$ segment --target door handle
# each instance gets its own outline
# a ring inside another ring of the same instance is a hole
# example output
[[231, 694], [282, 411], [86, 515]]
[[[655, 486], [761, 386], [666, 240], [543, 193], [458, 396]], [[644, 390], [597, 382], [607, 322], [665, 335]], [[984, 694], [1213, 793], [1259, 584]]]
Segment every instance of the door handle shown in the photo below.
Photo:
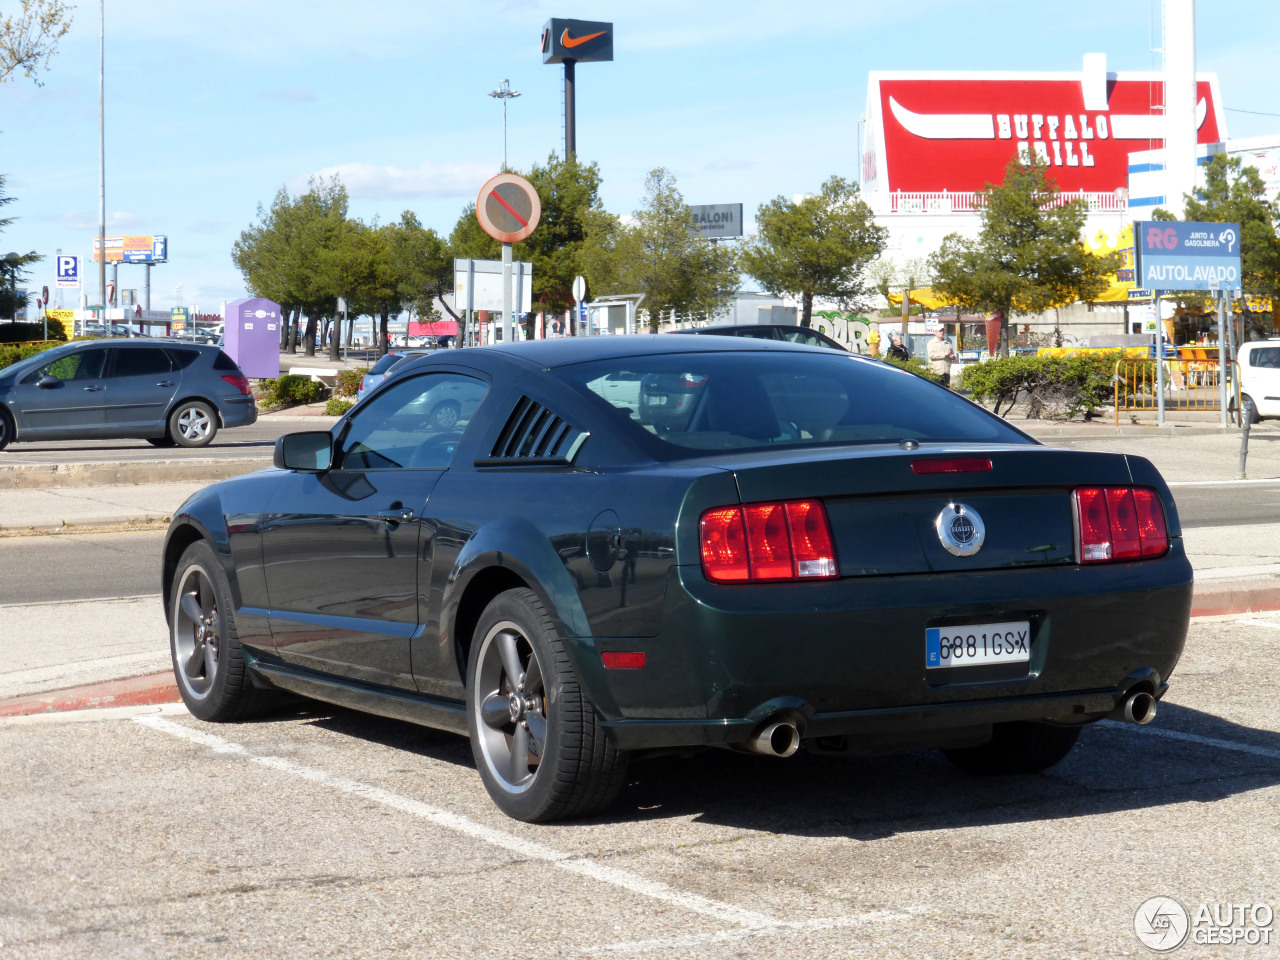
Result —
[[86, 392], [95, 392], [103, 390], [105, 388], [101, 385], [90, 385], [83, 388]]
[[405, 507], [395, 507], [378, 512], [378, 518], [390, 524], [395, 525], [412, 521], [415, 517], [415, 513], [412, 509]]
[[159, 387], [170, 387], [174, 386], [174, 382], [165, 380], [167, 381], [161, 381], [156, 384]]

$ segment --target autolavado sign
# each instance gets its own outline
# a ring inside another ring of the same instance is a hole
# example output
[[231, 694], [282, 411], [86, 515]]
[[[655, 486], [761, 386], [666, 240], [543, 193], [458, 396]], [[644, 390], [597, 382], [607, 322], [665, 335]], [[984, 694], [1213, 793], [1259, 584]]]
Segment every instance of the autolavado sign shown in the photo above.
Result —
[[[1160, 73], [1107, 73], [1101, 55], [1088, 55], [1080, 73], [872, 72], [869, 76], [866, 134], [862, 162], [863, 184], [866, 191], [970, 192], [1001, 181], [1008, 162], [1021, 151], [1036, 155], [1051, 166], [1050, 174], [1064, 191], [1110, 192], [1127, 186], [1129, 153], [1163, 147], [1163, 79]], [[1216, 74], [1199, 74], [1197, 80], [1196, 136], [1202, 145], [1226, 138]]]

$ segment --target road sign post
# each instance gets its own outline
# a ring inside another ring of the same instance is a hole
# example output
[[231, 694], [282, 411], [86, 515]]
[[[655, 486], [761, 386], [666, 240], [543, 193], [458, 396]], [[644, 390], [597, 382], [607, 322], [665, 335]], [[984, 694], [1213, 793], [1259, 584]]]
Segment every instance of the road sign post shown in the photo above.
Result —
[[1188, 290], [1208, 291], [1239, 286], [1241, 281], [1240, 226], [1234, 223], [1158, 221], [1135, 221], [1133, 229], [1137, 286], [1153, 290], [1156, 315], [1158, 421], [1162, 426], [1165, 420], [1163, 327], [1159, 310], [1161, 292]]
[[541, 201], [536, 189], [525, 179], [515, 174], [503, 173], [492, 178], [483, 185], [477, 197], [476, 216], [483, 230], [503, 245], [502, 260], [503, 270], [503, 342], [509, 343], [514, 339], [512, 273], [512, 244], [529, 237], [540, 220]]
[[[574, 314], [575, 322], [578, 315], [581, 311], [581, 305], [585, 298], [586, 294], [586, 286], [585, 279], [581, 276], [576, 276], [572, 285], [572, 295], [575, 303]], [[591, 336], [590, 323], [587, 327], [586, 335]]]

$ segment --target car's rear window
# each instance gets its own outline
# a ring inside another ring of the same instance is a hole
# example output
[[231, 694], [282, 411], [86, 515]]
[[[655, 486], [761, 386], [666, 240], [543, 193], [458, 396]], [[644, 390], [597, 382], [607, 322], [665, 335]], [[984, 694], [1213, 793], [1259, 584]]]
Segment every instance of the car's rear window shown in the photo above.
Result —
[[397, 362], [401, 359], [401, 355], [397, 354], [388, 353], [377, 360], [368, 372], [371, 374], [381, 374], [385, 373]]
[[175, 363], [178, 369], [185, 369], [191, 365], [199, 356], [199, 351], [195, 350], [175, 348], [169, 347], [168, 351]]
[[214, 370], [223, 371], [227, 371], [239, 373], [240, 369], [234, 360], [227, 354], [223, 351], [219, 350], [212, 365]]
[[690, 353], [624, 358], [561, 367], [553, 372], [577, 389], [611, 404], [632, 428], [662, 445], [656, 451], [668, 457], [693, 455], [688, 451], [760, 448], [792, 445], [809, 447], [916, 440], [921, 441], [1034, 442], [985, 411], [943, 388], [885, 364], [846, 356], [770, 351]]

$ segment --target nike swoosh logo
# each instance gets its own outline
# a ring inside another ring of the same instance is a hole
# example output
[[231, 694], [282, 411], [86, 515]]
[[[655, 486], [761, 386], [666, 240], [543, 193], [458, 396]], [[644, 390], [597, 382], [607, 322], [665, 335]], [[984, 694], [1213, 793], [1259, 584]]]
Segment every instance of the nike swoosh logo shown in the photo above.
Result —
[[575, 38], [570, 37], [567, 27], [562, 33], [561, 42], [562, 46], [569, 48], [573, 48], [605, 34], [608, 31], [603, 31]]

